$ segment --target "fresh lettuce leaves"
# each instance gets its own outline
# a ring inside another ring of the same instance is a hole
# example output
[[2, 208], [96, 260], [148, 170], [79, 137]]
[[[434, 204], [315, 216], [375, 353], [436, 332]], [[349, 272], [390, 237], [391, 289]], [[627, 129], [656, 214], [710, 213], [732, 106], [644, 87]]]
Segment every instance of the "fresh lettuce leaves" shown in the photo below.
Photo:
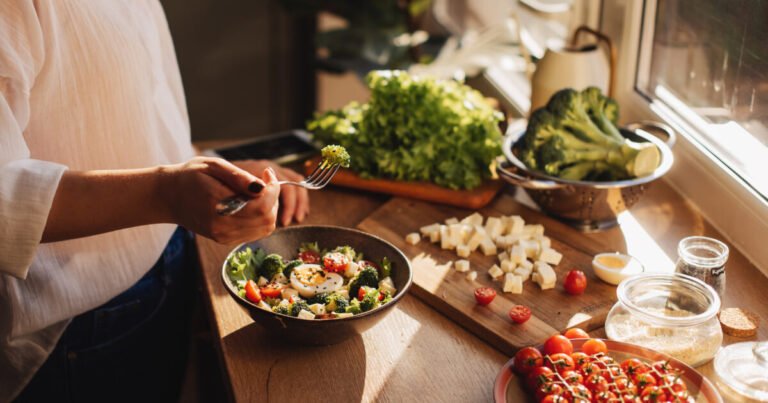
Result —
[[238, 251], [232, 254], [228, 260], [228, 265], [229, 269], [227, 272], [230, 279], [233, 283], [244, 285], [247, 280], [256, 280], [256, 274], [260, 268], [266, 256], [266, 252], [259, 248], [254, 251], [248, 246], [244, 250]]
[[338, 144], [357, 157], [351, 161], [351, 169], [366, 178], [381, 177], [410, 181], [429, 181], [452, 189], [471, 189], [480, 185], [484, 178], [492, 177], [494, 160], [501, 152], [502, 135], [498, 126], [502, 118], [501, 113], [494, 109], [479, 92], [457, 81], [418, 77], [413, 77], [403, 71], [373, 71], [365, 78], [372, 94], [367, 104], [353, 102], [341, 109], [316, 115], [307, 125], [317, 140], [325, 144]]

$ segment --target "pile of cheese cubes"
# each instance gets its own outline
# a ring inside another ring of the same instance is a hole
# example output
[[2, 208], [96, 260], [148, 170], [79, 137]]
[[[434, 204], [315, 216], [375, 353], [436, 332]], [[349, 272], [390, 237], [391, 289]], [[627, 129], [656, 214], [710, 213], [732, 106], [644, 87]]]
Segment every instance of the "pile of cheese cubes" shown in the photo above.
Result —
[[[499, 263], [493, 265], [487, 273], [495, 280], [503, 280], [503, 292], [521, 294], [524, 282], [531, 278], [542, 290], [554, 288], [556, 281], [556, 275], [553, 267], [560, 263], [563, 255], [551, 248], [551, 239], [545, 236], [543, 224], [527, 225], [520, 216], [488, 217], [486, 221], [483, 216], [476, 212], [460, 221], [456, 218], [448, 218], [444, 224], [436, 223], [420, 228], [420, 233], [411, 233], [406, 236], [406, 242], [413, 245], [417, 244], [422, 236], [434, 243], [440, 243], [441, 248], [455, 251], [459, 257], [466, 258], [478, 250], [486, 256], [498, 255]], [[470, 261], [463, 259], [453, 262], [456, 271], [469, 272], [466, 279], [473, 281], [477, 276], [477, 271], [470, 271]]]

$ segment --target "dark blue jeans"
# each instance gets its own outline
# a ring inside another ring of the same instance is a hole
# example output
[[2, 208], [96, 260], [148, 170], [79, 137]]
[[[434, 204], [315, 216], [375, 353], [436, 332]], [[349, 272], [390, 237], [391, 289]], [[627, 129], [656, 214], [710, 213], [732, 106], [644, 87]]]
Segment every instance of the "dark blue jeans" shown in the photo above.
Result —
[[[51, 355], [15, 402], [177, 402], [186, 364], [189, 338], [189, 321], [193, 303], [195, 277], [198, 265], [194, 239], [188, 231], [180, 228], [173, 235], [159, 260], [142, 279], [129, 289], [98, 308], [75, 317], [65, 331]], [[104, 267], [102, 275], [109, 275], [110, 268]]]

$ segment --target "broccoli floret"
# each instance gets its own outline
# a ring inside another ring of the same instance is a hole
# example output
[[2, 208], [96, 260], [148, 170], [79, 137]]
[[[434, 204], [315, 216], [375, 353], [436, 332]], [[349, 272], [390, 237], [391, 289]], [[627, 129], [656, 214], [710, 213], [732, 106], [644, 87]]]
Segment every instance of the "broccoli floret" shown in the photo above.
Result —
[[298, 259], [296, 260], [290, 261], [289, 263], [285, 265], [285, 268], [283, 269], [283, 273], [285, 277], [290, 278], [291, 273], [295, 267], [299, 266], [300, 265], [304, 262]]
[[617, 180], [646, 175], [653, 171], [660, 163], [660, 154], [658, 148], [650, 143], [637, 143], [622, 137], [615, 123], [618, 119], [618, 107], [615, 101], [601, 94], [598, 88], [588, 88], [581, 92], [570, 89], [564, 89], [553, 95], [546, 107], [536, 110], [531, 117], [523, 139], [518, 144], [515, 151], [520, 158], [529, 168], [541, 171], [549, 175], [574, 180]]
[[374, 309], [380, 305], [379, 299], [380, 295], [379, 290], [375, 289], [368, 290], [360, 303], [360, 309], [364, 312]]
[[345, 297], [337, 293], [332, 293], [327, 297], [326, 302], [326, 312], [332, 312], [341, 313], [346, 312], [346, 309], [349, 305], [349, 300]]
[[319, 303], [320, 304], [327, 304], [327, 302], [330, 296], [330, 293], [320, 293], [310, 297], [306, 302], [310, 305]]
[[323, 160], [320, 165], [327, 166], [337, 164], [347, 169], [350, 165], [350, 156], [345, 148], [341, 146], [337, 145], [329, 145], [322, 148], [321, 152]]
[[263, 262], [259, 270], [259, 274], [269, 280], [279, 273], [282, 273], [285, 268], [285, 265], [283, 261], [281, 256], [277, 254], [270, 254], [265, 257]]
[[373, 266], [367, 266], [357, 273], [349, 283], [349, 295], [353, 298], [358, 295], [360, 287], [365, 286], [376, 288], [378, 285], [379, 277], [378, 272]]
[[290, 304], [290, 315], [293, 316], [298, 316], [298, 315], [301, 310], [305, 310], [309, 311], [309, 305], [305, 300], [296, 298], [292, 304]]
[[351, 313], [354, 315], [359, 314], [362, 312], [360, 304], [360, 301], [356, 299], [352, 299], [349, 304], [349, 306], [345, 309], [346, 313]]
[[291, 313], [288, 306], [280, 304], [272, 307], [272, 312], [277, 313], [285, 315], [290, 315]]

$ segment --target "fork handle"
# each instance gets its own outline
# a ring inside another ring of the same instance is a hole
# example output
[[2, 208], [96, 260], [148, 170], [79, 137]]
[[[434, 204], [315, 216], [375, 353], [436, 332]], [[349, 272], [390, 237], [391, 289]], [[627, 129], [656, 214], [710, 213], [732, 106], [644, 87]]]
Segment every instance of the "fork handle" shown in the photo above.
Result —
[[[253, 199], [247, 196], [239, 195], [234, 195], [223, 199], [218, 202], [215, 207], [216, 213], [221, 216], [229, 216], [235, 214], [241, 210]], [[289, 184], [298, 185], [297, 183], [288, 181], [280, 181], [276, 183], [279, 185]]]

